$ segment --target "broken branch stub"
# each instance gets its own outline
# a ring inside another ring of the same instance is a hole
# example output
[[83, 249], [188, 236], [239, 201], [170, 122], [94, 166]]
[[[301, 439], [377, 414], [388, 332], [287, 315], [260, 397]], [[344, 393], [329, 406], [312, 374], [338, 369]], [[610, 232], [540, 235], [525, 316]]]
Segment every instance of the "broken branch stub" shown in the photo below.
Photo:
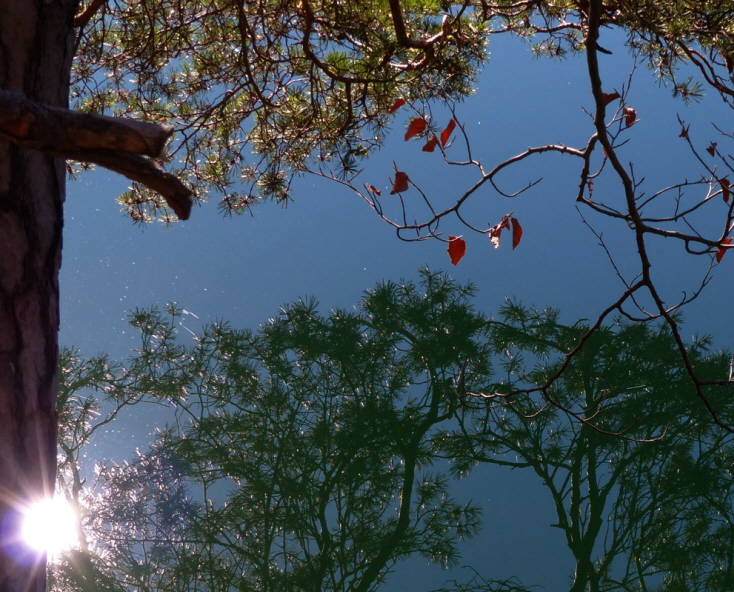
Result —
[[159, 193], [179, 218], [184, 221], [189, 217], [193, 201], [193, 192], [173, 175], [163, 170], [144, 156], [159, 157], [173, 132], [172, 126], [137, 121], [125, 118], [115, 118], [41, 105], [28, 99], [21, 93], [0, 89], [0, 135], [23, 148], [37, 150], [53, 156], [97, 164], [142, 184]]

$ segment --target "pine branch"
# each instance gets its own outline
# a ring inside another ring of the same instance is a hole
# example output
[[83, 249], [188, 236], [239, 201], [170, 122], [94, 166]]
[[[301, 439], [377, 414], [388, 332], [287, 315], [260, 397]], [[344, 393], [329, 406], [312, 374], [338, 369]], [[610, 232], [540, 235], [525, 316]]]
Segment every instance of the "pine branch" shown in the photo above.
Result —
[[74, 21], [74, 26], [80, 28], [85, 27], [100, 8], [105, 4], [105, 0], [92, 0], [83, 11], [75, 16]]

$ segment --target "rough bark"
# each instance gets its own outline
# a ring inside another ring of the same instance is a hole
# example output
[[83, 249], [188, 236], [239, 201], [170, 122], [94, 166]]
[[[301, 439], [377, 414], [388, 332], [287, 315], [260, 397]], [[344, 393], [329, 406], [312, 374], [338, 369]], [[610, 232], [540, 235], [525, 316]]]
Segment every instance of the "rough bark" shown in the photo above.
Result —
[[[13, 144], [4, 139], [0, 141], [0, 592], [41, 592], [45, 587], [44, 558], [23, 553], [16, 534], [19, 509], [34, 499], [53, 493], [56, 459], [56, 410], [59, 303], [58, 277], [61, 260], [62, 208], [65, 195], [65, 169], [63, 160]], [[0, 0], [0, 89], [20, 93], [41, 104], [63, 108], [68, 106], [69, 72], [72, 56], [73, 22], [78, 0]]]

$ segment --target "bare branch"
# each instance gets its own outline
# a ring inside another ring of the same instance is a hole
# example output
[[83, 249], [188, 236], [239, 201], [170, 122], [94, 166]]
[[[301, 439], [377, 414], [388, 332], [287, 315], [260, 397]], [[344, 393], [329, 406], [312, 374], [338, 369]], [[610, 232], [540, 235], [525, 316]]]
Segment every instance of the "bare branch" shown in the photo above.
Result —
[[173, 132], [171, 126], [136, 121], [123, 118], [115, 118], [44, 106], [29, 100], [22, 94], [0, 89], [0, 135], [24, 148], [38, 150], [54, 156], [97, 164], [142, 184], [161, 194], [180, 220], [189, 219], [193, 192], [173, 175], [164, 171], [155, 163], [143, 156], [157, 157], [162, 153], [166, 142]]
[[180, 220], [187, 220], [191, 213], [193, 192], [174, 175], [163, 170], [152, 160], [137, 155], [102, 150], [98, 151], [87, 151], [56, 153], [50, 152], [54, 155], [80, 161], [93, 163], [124, 176], [149, 188], [161, 195]]
[[83, 11], [75, 16], [74, 21], [74, 27], [81, 28], [85, 27], [101, 7], [105, 4], [106, 0], [92, 0]]
[[424, 39], [416, 40], [408, 37], [399, 0], [389, 0], [389, 5], [394, 27], [397, 40], [402, 47], [407, 47], [417, 49], [427, 50], [439, 39], [444, 35], [443, 31], [430, 39]]
[[160, 156], [173, 131], [171, 126], [137, 121], [125, 118], [115, 118], [41, 105], [26, 98], [23, 94], [0, 89], [0, 134], [23, 147], [44, 152], [62, 152], [68, 150], [112, 150], [155, 157]]

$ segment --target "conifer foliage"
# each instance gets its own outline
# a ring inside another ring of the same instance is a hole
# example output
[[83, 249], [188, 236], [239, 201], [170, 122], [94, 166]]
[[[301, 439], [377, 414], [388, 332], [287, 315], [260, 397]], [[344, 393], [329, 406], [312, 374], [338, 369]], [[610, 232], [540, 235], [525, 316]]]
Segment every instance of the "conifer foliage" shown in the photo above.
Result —
[[[556, 511], [535, 532], [539, 538], [552, 528], [563, 530], [573, 568], [571, 590], [680, 589], [702, 592], [731, 590], [734, 582], [731, 542], [734, 532], [734, 439], [712, 423], [703, 407], [690, 408], [691, 386], [669, 326], [618, 321], [597, 331], [550, 391], [554, 407], [537, 388], [564, 363], [566, 349], [588, 330], [585, 322], [563, 325], [556, 310], [536, 311], [510, 301], [495, 320], [474, 310], [474, 288], [425, 271], [419, 284], [383, 282], [367, 292], [359, 306], [323, 314], [314, 300], [294, 302], [258, 331], [237, 330], [222, 322], [204, 327], [192, 341], [177, 332], [180, 311], [137, 310], [130, 318], [142, 337], [139, 351], [122, 366], [104, 357], [85, 360], [65, 349], [62, 359], [59, 489], [80, 509], [82, 544], [51, 569], [53, 591], [154, 589], [165, 592], [205, 589], [372, 591], [402, 567], [399, 560], [419, 556], [448, 568], [462, 565], [458, 542], [472, 538], [494, 508], [483, 499], [467, 500], [456, 479], [472, 480], [472, 470], [483, 466], [482, 479], [503, 479], [506, 468], [536, 473], [540, 491]], [[151, 415], [147, 405], [168, 409], [168, 427], [160, 430], [151, 446], [126, 462], [97, 459], [91, 468], [95, 440], [122, 414]], [[472, 577], [448, 583], [444, 591], [527, 592], [523, 576], [497, 581], [483, 564]], [[729, 353], [711, 351], [708, 338], [690, 344], [691, 361], [702, 376], [716, 378], [728, 372]], [[708, 386], [707, 394], [727, 421], [734, 419], [734, 406], [724, 387]], [[103, 398], [109, 415], [98, 416]], [[524, 552], [518, 539], [506, 542]]]

